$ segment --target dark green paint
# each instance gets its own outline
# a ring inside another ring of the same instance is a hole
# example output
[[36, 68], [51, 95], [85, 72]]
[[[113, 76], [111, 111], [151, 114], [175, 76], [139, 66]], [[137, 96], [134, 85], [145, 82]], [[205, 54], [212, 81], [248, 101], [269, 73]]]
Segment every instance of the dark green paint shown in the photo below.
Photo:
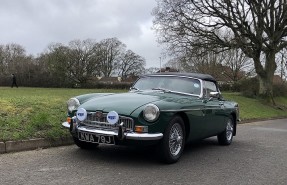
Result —
[[[107, 94], [101, 93], [82, 95], [77, 97], [81, 103], [80, 107], [84, 108], [88, 111], [102, 111], [104, 112], [115, 111], [120, 115], [133, 117], [135, 125], [149, 125], [149, 133], [163, 133], [171, 118], [176, 114], [186, 115], [187, 119], [185, 124], [189, 126], [189, 130], [185, 133], [189, 133], [187, 137], [187, 141], [195, 140], [215, 135], [221, 132], [225, 129], [225, 120], [231, 113], [235, 113], [235, 102], [231, 102], [217, 99], [206, 99], [188, 95], [184, 95], [159, 91], [139, 91], [135, 92], [130, 92], [118, 94]], [[142, 112], [144, 108], [148, 103], [152, 103], [158, 106], [161, 112], [159, 118], [153, 123], [146, 122], [143, 117]]]

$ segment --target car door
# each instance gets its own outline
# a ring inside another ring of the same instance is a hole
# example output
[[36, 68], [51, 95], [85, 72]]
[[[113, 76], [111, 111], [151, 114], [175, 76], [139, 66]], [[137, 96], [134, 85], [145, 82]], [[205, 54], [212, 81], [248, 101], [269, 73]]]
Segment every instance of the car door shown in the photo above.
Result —
[[215, 83], [211, 81], [203, 81], [203, 95], [204, 109], [203, 111], [205, 115], [206, 125], [204, 129], [204, 136], [207, 137], [215, 135], [219, 133], [224, 127], [224, 118], [225, 120], [224, 111], [224, 101], [219, 98], [212, 97], [210, 96], [210, 92], [216, 92], [220, 93]]

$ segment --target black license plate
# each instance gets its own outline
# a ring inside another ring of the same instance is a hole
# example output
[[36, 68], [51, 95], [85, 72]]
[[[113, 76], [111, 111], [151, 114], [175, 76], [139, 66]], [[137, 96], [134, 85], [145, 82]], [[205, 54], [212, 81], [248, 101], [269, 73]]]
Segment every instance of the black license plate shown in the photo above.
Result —
[[115, 144], [114, 137], [114, 136], [99, 134], [90, 133], [86, 132], [78, 132], [78, 136], [79, 140], [93, 143], [97, 143], [110, 144]]

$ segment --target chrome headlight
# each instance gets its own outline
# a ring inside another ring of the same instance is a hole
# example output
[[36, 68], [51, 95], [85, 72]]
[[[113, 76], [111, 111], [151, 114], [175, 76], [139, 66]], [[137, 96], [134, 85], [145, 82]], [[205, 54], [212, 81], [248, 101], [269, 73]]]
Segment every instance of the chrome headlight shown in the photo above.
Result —
[[156, 105], [152, 104], [147, 104], [149, 105], [146, 105], [143, 111], [143, 115], [145, 120], [149, 122], [153, 122], [154, 121], [158, 118], [160, 113], [159, 109]]
[[80, 104], [79, 100], [75, 98], [72, 98], [68, 100], [67, 103], [67, 107], [69, 112], [73, 112], [72, 111], [77, 109], [80, 105]]

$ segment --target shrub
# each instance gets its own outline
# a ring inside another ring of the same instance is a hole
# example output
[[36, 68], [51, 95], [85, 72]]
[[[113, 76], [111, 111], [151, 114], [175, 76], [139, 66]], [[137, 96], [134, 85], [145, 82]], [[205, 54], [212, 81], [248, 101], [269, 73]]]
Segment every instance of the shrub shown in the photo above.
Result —
[[219, 87], [221, 91], [229, 91], [236, 92], [240, 92], [240, 83], [236, 82], [232, 84], [219, 84]]
[[284, 84], [274, 84], [273, 87], [273, 96], [276, 97], [283, 96], [287, 96], [287, 83], [282, 83]]
[[[259, 94], [259, 80], [255, 77], [253, 78], [242, 80], [239, 86], [240, 86], [240, 91], [242, 94], [244, 96], [252, 98], [257, 97]], [[276, 97], [283, 96], [287, 96], [287, 83], [282, 83], [280, 84], [273, 84], [273, 96]]]
[[82, 85], [81, 88], [88, 88], [105, 89], [129, 89], [132, 85], [134, 83], [126, 82], [102, 82], [96, 81], [98, 82], [91, 83], [87, 83]]
[[257, 97], [259, 93], [259, 80], [255, 77], [251, 78], [250, 78], [243, 80], [241, 80], [239, 87], [240, 91], [244, 97], [245, 96], [251, 98]]
[[219, 87], [221, 91], [232, 91], [232, 87], [231, 84], [219, 84]]

